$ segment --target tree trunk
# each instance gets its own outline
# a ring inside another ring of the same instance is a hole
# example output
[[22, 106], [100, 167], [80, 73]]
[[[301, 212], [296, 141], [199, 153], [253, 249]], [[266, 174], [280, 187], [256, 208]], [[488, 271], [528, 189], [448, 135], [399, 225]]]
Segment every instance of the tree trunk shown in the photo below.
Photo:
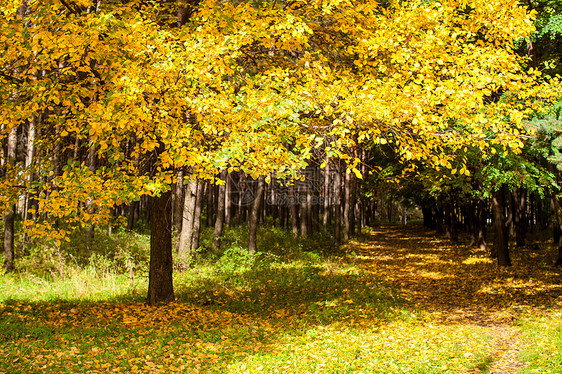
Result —
[[192, 177], [187, 185], [187, 189], [184, 200], [182, 220], [183, 222], [177, 252], [180, 256], [185, 256], [190, 253], [192, 238], [194, 217], [197, 194], [197, 186], [198, 184], [196, 179]]
[[248, 223], [249, 227], [249, 245], [248, 249], [251, 254], [254, 254], [257, 248], [257, 235], [258, 217], [261, 206], [261, 203], [264, 191], [264, 186], [265, 184], [263, 176], [259, 176], [258, 181], [257, 188], [255, 193], [251, 211]]
[[215, 189], [215, 185], [213, 184], [208, 183], [206, 187], [206, 199], [207, 197], [206, 211], [207, 215], [206, 216], [206, 227], [212, 227], [214, 223], [215, 219], [215, 195], [214, 191]]
[[226, 179], [225, 192], [225, 200], [224, 205], [225, 203], [224, 212], [224, 222], [227, 227], [230, 227], [231, 223], [232, 205], [232, 187], [231, 174], [227, 172], [226, 171], [226, 176], [225, 181]]
[[454, 202], [450, 201], [452, 202], [447, 203], [446, 207], [446, 211], [447, 225], [446, 223], [449, 238], [452, 244], [458, 244], [458, 231], [457, 227], [458, 223]]
[[[87, 158], [87, 162], [89, 169], [92, 174], [95, 174], [96, 170], [96, 149], [95, 145], [91, 144], [90, 147]], [[94, 239], [95, 226], [90, 219], [89, 221], [86, 236], [86, 243], [88, 244]], [[86, 204], [87, 210], [89, 214], [93, 214], [92, 198], [88, 198]]]
[[494, 251], [498, 261], [498, 266], [511, 266], [511, 262], [509, 254], [509, 229], [505, 215], [505, 197], [504, 188], [503, 187], [495, 191], [492, 200], [494, 219], [495, 232]]
[[334, 240], [335, 243], [338, 248], [341, 244], [341, 174], [339, 168], [336, 168], [334, 175]]
[[[554, 229], [555, 232], [562, 232], [562, 203], [559, 196], [553, 191], [551, 198], [552, 203], [556, 217], [556, 225], [557, 225]], [[558, 235], [558, 241], [554, 243], [558, 245], [558, 257], [555, 263], [556, 266], [562, 266], [562, 240], [560, 240], [560, 235]]]
[[184, 197], [184, 170], [180, 169], [177, 173], [177, 179], [174, 185], [174, 192], [173, 199], [174, 203], [173, 220], [174, 230], [177, 236], [176, 240], [178, 240], [182, 228], [183, 220], [182, 218]]
[[14, 269], [14, 262], [15, 254], [14, 237], [15, 233], [14, 218], [15, 204], [5, 212], [3, 216], [4, 224], [4, 239], [3, 243], [4, 249], [4, 260], [3, 267], [6, 272], [12, 272]]
[[[4, 255], [4, 262], [3, 267], [6, 272], [11, 272], [14, 270], [15, 250], [15, 241], [14, 243], [15, 228], [14, 221], [16, 207], [14, 203], [11, 207], [6, 210], [3, 216], [4, 222], [4, 239], [3, 243]], [[16, 160], [17, 132], [17, 127], [13, 127], [9, 133], [6, 152], [6, 158], [3, 171], [6, 176], [10, 172], [10, 167], [14, 165]]]
[[203, 201], [205, 194], [206, 187], [206, 183], [202, 182], [199, 182], [197, 188], [197, 195], [194, 213], [193, 222], [193, 229], [191, 243], [191, 254], [195, 250], [199, 248], [200, 231], [201, 221], [201, 216]]
[[513, 205], [514, 229], [515, 229], [516, 245], [518, 247], [523, 247], [525, 244], [527, 228], [526, 205], [526, 191], [522, 188], [517, 188], [512, 191]]
[[151, 204], [151, 227], [150, 250], [150, 260], [149, 281], [147, 303], [153, 305], [170, 302], [174, 300], [174, 294], [172, 278], [173, 263], [172, 262], [172, 225], [171, 221], [172, 215], [172, 193], [171, 190], [164, 193], [159, 197], [153, 197]]
[[[25, 158], [25, 164], [26, 168], [29, 168], [33, 162], [35, 155], [35, 140], [37, 132], [37, 123], [41, 121], [41, 116], [34, 116], [29, 123], [28, 130], [27, 144], [27, 148]], [[29, 191], [26, 191], [25, 196], [25, 204], [23, 213], [22, 217], [24, 221], [32, 218], [30, 211], [35, 202], [34, 196], [30, 195]], [[24, 232], [24, 236], [23, 241], [25, 247], [31, 246], [32, 242], [30, 237], [27, 232]], [[33, 183], [36, 178], [35, 173], [29, 173], [28, 180], [29, 186]]]
[[133, 201], [129, 203], [128, 210], [128, 218], [127, 229], [128, 231], [132, 231], [134, 227], [136, 221], [138, 217], [138, 207], [140, 203], [139, 201]]
[[295, 184], [290, 184], [288, 192], [288, 201], [290, 214], [291, 224], [292, 233], [295, 238], [299, 236], [298, 214], [296, 197], [295, 190], [296, 187]]
[[309, 219], [310, 211], [308, 195], [310, 194], [309, 187], [306, 181], [300, 183], [300, 187], [298, 190], [299, 201], [301, 202], [300, 207], [300, 219], [301, 235], [306, 238], [309, 234]]
[[[217, 206], [213, 237], [213, 249], [217, 252], [220, 248], [220, 243], [223, 232], [224, 225], [225, 219], [225, 205], [226, 185], [223, 184], [219, 185]], [[226, 172], [221, 172], [221, 179], [224, 180], [228, 177]]]
[[330, 202], [331, 198], [330, 185], [331, 180], [330, 169], [330, 161], [328, 157], [326, 160], [326, 166], [324, 172], [324, 188], [323, 192], [324, 197], [323, 202], [323, 224], [324, 232], [327, 232], [330, 219]]
[[345, 241], [349, 240], [351, 233], [351, 223], [352, 209], [353, 209], [351, 201], [352, 201], [351, 196], [351, 172], [347, 171], [345, 174], [344, 187], [344, 236]]

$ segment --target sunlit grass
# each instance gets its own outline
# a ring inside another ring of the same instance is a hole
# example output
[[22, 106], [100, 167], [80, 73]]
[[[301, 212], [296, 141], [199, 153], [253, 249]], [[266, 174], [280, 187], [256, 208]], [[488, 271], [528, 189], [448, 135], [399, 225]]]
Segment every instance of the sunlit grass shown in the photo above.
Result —
[[522, 354], [522, 359], [530, 364], [521, 372], [526, 374], [535, 373], [562, 373], [562, 314], [560, 310], [556, 310], [527, 317], [522, 323], [522, 338], [525, 344], [525, 348]]
[[[464, 278], [479, 261], [464, 261], [474, 255], [452, 261], [446, 258], [463, 253], [445, 246], [447, 254], [439, 257], [439, 242], [430, 242], [426, 255], [418, 237], [415, 252], [409, 247], [384, 248], [377, 245], [377, 251], [383, 251], [377, 260], [369, 250], [368, 241], [347, 244], [339, 253], [328, 247], [318, 249], [321, 237], [300, 244], [284, 231], [273, 228], [262, 229], [267, 242], [254, 257], [247, 254], [243, 244], [244, 227], [226, 232], [223, 248], [219, 253], [201, 252], [175, 272], [176, 303], [156, 308], [145, 306], [147, 284], [146, 263], [148, 248], [148, 237], [121, 233], [112, 239], [99, 234], [95, 246], [77, 248], [73, 251], [47, 247], [39, 257], [31, 255], [20, 262], [28, 267], [14, 274], [0, 276], [0, 373], [81, 372], [106, 372], [305, 373], [318, 372], [341, 373], [459, 373], [486, 372], [494, 358], [495, 338], [487, 327], [476, 323], [446, 322], [436, 311], [403, 299], [400, 287], [392, 287], [384, 280], [404, 278], [410, 270], [419, 281], [466, 285], [467, 278], [454, 279], [455, 266], [464, 268], [457, 274]], [[524, 360], [530, 364], [524, 373], [560, 373], [560, 314], [529, 314], [522, 327], [526, 350]], [[498, 272], [496, 284], [528, 285], [511, 272]], [[407, 243], [407, 237], [400, 237], [401, 242]]]

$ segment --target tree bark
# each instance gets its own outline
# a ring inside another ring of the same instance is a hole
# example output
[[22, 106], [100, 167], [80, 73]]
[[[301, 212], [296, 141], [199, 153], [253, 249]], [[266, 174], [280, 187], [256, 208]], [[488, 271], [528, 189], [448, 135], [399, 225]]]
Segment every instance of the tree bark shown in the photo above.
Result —
[[294, 238], [298, 237], [299, 233], [298, 217], [297, 204], [295, 190], [296, 187], [295, 184], [290, 184], [288, 191], [288, 201], [290, 214], [291, 224], [291, 228]]
[[486, 235], [487, 237], [487, 210], [488, 212], [487, 204], [487, 200], [482, 196], [478, 198], [477, 207], [477, 245], [480, 249], [485, 251], [487, 248]]
[[249, 226], [249, 245], [248, 249], [251, 254], [255, 254], [257, 247], [257, 235], [258, 217], [261, 206], [262, 198], [263, 197], [265, 181], [263, 176], [259, 176], [258, 181], [257, 188], [254, 197], [255, 198], [253, 202], [248, 224]]
[[202, 182], [199, 182], [197, 188], [197, 195], [194, 213], [193, 222], [193, 229], [191, 243], [191, 254], [195, 250], [199, 248], [200, 231], [201, 221], [201, 216], [203, 201], [205, 194], [206, 187], [206, 183]]
[[343, 221], [344, 226], [343, 239], [347, 241], [351, 235], [351, 212], [352, 208], [351, 203], [351, 172], [347, 171], [345, 174], [344, 186], [343, 187], [344, 198]]
[[[93, 175], [96, 171], [96, 149], [95, 145], [91, 144], [90, 147], [87, 158], [87, 163], [90, 171]], [[88, 225], [88, 228], [86, 234], [86, 243], [90, 243], [94, 238], [95, 226], [90, 218]], [[87, 209], [89, 214], [93, 214], [92, 200], [89, 197], [86, 203]]]
[[527, 228], [526, 205], [526, 191], [522, 188], [517, 188], [512, 191], [513, 205], [513, 210], [514, 226], [516, 242], [516, 247], [522, 247], [525, 245]]
[[[559, 196], [553, 191], [551, 198], [552, 203], [556, 217], [556, 226], [553, 231], [558, 233], [562, 232], [562, 203]], [[554, 243], [558, 245], [558, 257], [555, 263], [556, 266], [562, 266], [562, 240], [560, 240], [560, 234], [558, 234], [558, 240]]]
[[172, 258], [172, 192], [170, 190], [157, 197], [152, 197], [151, 208], [151, 218], [150, 258], [149, 281], [147, 303], [153, 305], [170, 302], [174, 300], [174, 294], [172, 278], [173, 261]]
[[323, 224], [324, 232], [327, 232], [330, 219], [330, 205], [331, 207], [330, 201], [331, 197], [330, 186], [331, 179], [330, 176], [330, 161], [328, 157], [326, 161], [326, 166], [324, 172], [324, 179], [323, 177], [324, 185], [324, 189], [323, 193], [324, 197], [323, 202]]
[[300, 184], [300, 188], [298, 188], [298, 194], [300, 203], [301, 201], [300, 208], [300, 219], [301, 235], [306, 238], [309, 234], [309, 219], [310, 211], [308, 195], [310, 194], [309, 187], [306, 181], [298, 183]]
[[[15, 226], [14, 222], [16, 206], [14, 204], [5, 211], [3, 216], [4, 224], [4, 239], [3, 243], [4, 255], [4, 260], [3, 267], [6, 272], [11, 272], [14, 270], [15, 252], [15, 243], [14, 239], [15, 231]], [[16, 158], [17, 134], [17, 127], [13, 127], [9, 133], [6, 152], [6, 158], [3, 172], [5, 173], [9, 172], [9, 168], [15, 164]]]
[[[220, 244], [223, 233], [225, 218], [225, 205], [226, 189], [226, 185], [222, 184], [223, 185], [219, 185], [218, 196], [215, 225], [214, 226], [213, 240], [212, 241], [214, 250], [217, 251], [220, 249]], [[221, 172], [221, 179], [224, 180], [228, 177], [226, 172]]]
[[334, 242], [338, 248], [341, 244], [341, 174], [339, 168], [336, 167], [334, 175]]
[[174, 185], [174, 192], [173, 199], [174, 203], [173, 220], [174, 230], [178, 238], [175, 240], [179, 240], [179, 236], [181, 232], [183, 222], [182, 215], [183, 211], [184, 189], [184, 170], [180, 169], [177, 173], [177, 179]]
[[227, 227], [230, 227], [231, 223], [232, 207], [232, 184], [231, 177], [230, 173], [226, 172], [226, 176], [225, 195], [225, 200], [224, 205], [225, 203], [224, 212], [224, 222]]
[[197, 186], [198, 184], [196, 179], [192, 177], [188, 183], [183, 205], [182, 226], [177, 252], [181, 257], [189, 254], [191, 247], [195, 209], [197, 194]]
[[493, 249], [497, 258], [499, 266], [511, 266], [511, 262], [509, 254], [509, 229], [505, 214], [505, 193], [503, 187], [495, 191], [492, 200], [494, 219], [495, 232], [494, 249]]

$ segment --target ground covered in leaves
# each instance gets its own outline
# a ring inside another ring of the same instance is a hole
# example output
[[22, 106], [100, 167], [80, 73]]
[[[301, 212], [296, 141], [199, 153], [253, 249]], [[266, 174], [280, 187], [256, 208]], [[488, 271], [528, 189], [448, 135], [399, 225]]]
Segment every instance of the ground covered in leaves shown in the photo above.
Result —
[[[372, 229], [345, 247], [345, 254], [324, 256], [312, 251], [290, 259], [265, 253], [252, 260], [239, 251], [214, 263], [195, 267], [176, 275], [177, 302], [156, 308], [147, 307], [142, 301], [146, 280], [100, 274], [90, 280], [91, 290], [76, 278], [69, 290], [53, 292], [56, 283], [13, 276], [0, 276], [0, 373], [80, 372], [97, 373], [135, 372], [234, 373], [484, 373], [562, 373], [561, 271], [552, 266], [553, 247], [545, 244], [514, 250], [512, 269], [501, 269], [483, 252], [460, 245], [455, 246], [418, 226], [389, 226]], [[113, 290], [95, 298], [100, 286]], [[80, 291], [80, 297], [73, 297], [72, 287]]]

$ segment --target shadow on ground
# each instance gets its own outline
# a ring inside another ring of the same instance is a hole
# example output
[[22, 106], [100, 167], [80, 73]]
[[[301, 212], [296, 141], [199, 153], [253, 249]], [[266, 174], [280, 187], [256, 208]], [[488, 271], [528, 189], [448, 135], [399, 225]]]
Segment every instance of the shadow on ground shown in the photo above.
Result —
[[560, 306], [562, 302], [562, 269], [553, 266], [556, 255], [554, 246], [544, 243], [535, 243], [523, 248], [511, 248], [513, 266], [506, 268], [499, 267], [494, 260], [490, 259], [487, 252], [464, 245], [452, 245], [446, 239], [437, 237], [434, 231], [430, 231], [420, 226], [382, 226], [370, 231], [361, 240], [350, 245], [348, 250], [356, 254], [355, 262], [372, 274], [374, 279], [379, 279], [387, 286], [399, 290], [401, 296], [417, 308], [440, 314], [447, 320], [471, 319], [475, 322], [490, 323], [494, 321], [517, 318], [521, 313]]

